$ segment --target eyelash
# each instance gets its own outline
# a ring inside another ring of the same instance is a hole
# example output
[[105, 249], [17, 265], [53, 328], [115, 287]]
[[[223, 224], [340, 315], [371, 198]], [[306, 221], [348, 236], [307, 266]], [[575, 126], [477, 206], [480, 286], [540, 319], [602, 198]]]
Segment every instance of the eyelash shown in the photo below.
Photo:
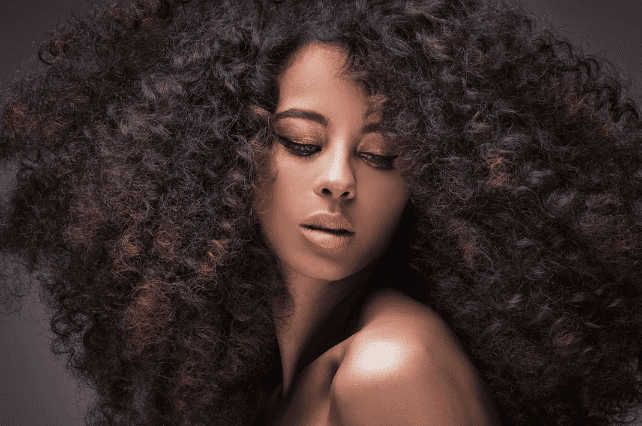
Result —
[[[282, 136], [276, 135], [277, 138], [280, 142], [284, 146], [295, 155], [302, 157], [310, 157], [317, 153], [318, 145], [302, 144], [296, 143]], [[368, 162], [374, 163], [376, 168], [384, 170], [390, 170], [394, 169], [393, 161], [398, 157], [398, 155], [392, 156], [381, 156], [369, 153], [363, 153], [361, 154], [371, 158]]]

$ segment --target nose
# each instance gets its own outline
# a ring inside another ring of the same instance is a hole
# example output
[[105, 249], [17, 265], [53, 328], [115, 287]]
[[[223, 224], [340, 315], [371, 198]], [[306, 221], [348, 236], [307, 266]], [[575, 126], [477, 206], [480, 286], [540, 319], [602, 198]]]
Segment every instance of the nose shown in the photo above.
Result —
[[317, 188], [318, 195], [325, 196], [330, 196], [334, 199], [347, 200], [354, 198], [356, 194], [356, 183], [355, 176], [350, 163], [348, 153], [342, 152], [338, 152], [341, 150], [334, 150], [334, 152], [329, 152], [327, 157], [321, 163], [322, 168]]

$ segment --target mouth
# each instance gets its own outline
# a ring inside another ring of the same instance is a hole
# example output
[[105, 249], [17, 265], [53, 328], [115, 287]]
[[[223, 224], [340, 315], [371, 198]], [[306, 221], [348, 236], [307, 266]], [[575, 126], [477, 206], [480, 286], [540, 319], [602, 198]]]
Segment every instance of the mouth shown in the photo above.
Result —
[[330, 253], [337, 255], [340, 253], [345, 253], [345, 250], [355, 242], [355, 233], [342, 228], [334, 229], [311, 225], [302, 225], [303, 230], [302, 235], [308, 242], [314, 250], [318, 252], [319, 250], [326, 255]]
[[350, 235], [354, 233], [343, 229], [331, 229], [314, 226], [308, 225], [303, 225], [303, 227], [309, 229], [313, 230], [317, 230], [330, 233], [336, 235]]

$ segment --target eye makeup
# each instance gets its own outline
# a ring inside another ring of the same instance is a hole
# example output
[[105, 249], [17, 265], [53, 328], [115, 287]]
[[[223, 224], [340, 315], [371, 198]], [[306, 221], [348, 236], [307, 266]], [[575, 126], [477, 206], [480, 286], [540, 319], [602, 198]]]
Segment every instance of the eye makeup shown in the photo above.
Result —
[[[297, 156], [302, 157], [311, 157], [321, 151], [321, 146], [314, 144], [301, 144], [293, 141], [285, 137], [275, 134], [277, 139], [288, 151]], [[394, 161], [399, 155], [389, 156], [384, 156], [368, 152], [363, 152], [358, 155], [370, 164], [377, 169], [388, 170], [394, 169]]]

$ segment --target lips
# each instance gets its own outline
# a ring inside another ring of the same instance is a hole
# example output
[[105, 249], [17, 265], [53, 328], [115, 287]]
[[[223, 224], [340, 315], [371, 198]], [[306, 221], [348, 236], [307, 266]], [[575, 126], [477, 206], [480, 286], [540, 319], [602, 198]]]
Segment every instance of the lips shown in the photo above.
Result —
[[301, 226], [310, 229], [315, 229], [327, 232], [336, 233], [336, 234], [347, 233], [351, 234], [355, 232], [354, 228], [350, 221], [345, 216], [323, 212], [319, 212], [311, 215], [302, 222]]
[[302, 225], [306, 228], [314, 230], [318, 230], [338, 235], [347, 234], [351, 234], [353, 233], [344, 229], [332, 229], [313, 226]]
[[345, 253], [345, 250], [353, 244], [355, 239], [355, 233], [344, 230], [340, 231], [326, 228], [322, 229], [318, 227], [306, 226], [301, 227], [303, 236], [311, 245], [315, 251], [325, 253], [324, 256], [332, 253], [337, 256], [341, 253]]

